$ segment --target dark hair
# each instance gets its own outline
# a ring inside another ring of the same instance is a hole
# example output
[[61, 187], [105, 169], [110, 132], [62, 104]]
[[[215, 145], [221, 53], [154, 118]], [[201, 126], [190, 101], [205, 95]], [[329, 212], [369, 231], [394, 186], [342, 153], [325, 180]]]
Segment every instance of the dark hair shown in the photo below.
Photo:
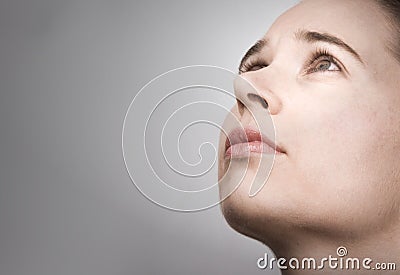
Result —
[[383, 11], [387, 19], [387, 23], [390, 29], [394, 31], [395, 35], [393, 36], [393, 40], [389, 41], [388, 48], [398, 61], [400, 62], [400, 0], [375, 0], [378, 5]]

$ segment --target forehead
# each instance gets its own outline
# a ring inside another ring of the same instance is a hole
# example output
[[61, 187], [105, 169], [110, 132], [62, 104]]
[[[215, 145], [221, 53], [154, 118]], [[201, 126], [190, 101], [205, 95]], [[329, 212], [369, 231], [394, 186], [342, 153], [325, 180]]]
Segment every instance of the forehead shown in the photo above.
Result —
[[377, 50], [384, 50], [386, 43], [390, 38], [390, 33], [385, 23], [385, 18], [382, 12], [372, 0], [306, 0], [295, 6], [286, 12], [277, 19], [264, 38], [270, 42], [272, 47], [279, 44], [282, 40], [293, 39], [296, 32], [300, 29], [332, 34], [342, 39], [356, 50], [362, 56], [368, 56], [375, 53], [375, 55]]

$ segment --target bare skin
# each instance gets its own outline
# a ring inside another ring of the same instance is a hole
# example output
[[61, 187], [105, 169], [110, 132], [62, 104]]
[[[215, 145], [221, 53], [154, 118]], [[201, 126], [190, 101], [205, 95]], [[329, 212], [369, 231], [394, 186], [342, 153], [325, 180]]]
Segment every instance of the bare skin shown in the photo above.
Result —
[[[266, 244], [280, 257], [291, 258], [314, 257], [318, 259], [336, 254], [338, 246], [346, 246], [351, 257], [369, 257], [375, 262], [400, 264], [400, 181], [400, 65], [387, 48], [388, 42], [394, 34], [387, 24], [381, 10], [371, 0], [305, 0], [278, 18], [263, 38], [264, 44], [243, 64], [241, 76], [256, 88], [260, 96], [268, 102], [268, 111], [259, 103], [259, 111], [271, 116], [276, 130], [276, 143], [285, 150], [277, 157], [266, 185], [255, 197], [248, 197], [248, 191], [258, 167], [259, 154], [250, 154], [249, 165], [243, 182], [235, 192], [222, 203], [222, 210], [229, 224], [236, 230]], [[245, 127], [254, 126], [255, 122], [245, 105], [253, 103], [254, 97], [249, 97], [250, 90], [237, 88], [236, 94], [245, 104], [238, 104], [232, 111]], [[361, 270], [327, 270], [303, 271], [285, 270], [284, 274], [396, 274], [389, 271], [382, 272]], [[219, 179], [228, 173], [224, 146], [226, 138], [222, 135], [219, 162]]]

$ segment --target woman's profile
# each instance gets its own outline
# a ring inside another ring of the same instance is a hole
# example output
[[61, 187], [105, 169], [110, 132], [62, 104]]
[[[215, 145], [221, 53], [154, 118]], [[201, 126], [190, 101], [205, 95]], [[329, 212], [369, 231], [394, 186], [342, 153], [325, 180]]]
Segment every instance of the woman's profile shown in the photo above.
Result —
[[[222, 204], [221, 208], [228, 223], [238, 232], [260, 241], [270, 247], [278, 257], [302, 259], [306, 257], [314, 257], [318, 265], [325, 256], [336, 255], [337, 247], [346, 247], [348, 257], [372, 259], [368, 268], [362, 266], [358, 269], [330, 268], [326, 265], [320, 270], [284, 269], [282, 274], [396, 274], [396, 271], [380, 270], [376, 263], [400, 263], [400, 17], [400, 0], [304, 0], [279, 17], [265, 35], [247, 52], [240, 65], [240, 76], [251, 84], [258, 92], [239, 86], [235, 91], [239, 103], [231, 110], [238, 117], [243, 128], [243, 133], [229, 133], [236, 141], [227, 142], [229, 135], [221, 135], [219, 154], [219, 179], [225, 178], [227, 182], [236, 180], [234, 172], [228, 170], [228, 165], [246, 165], [246, 172], [240, 185]], [[269, 169], [257, 161], [262, 155], [275, 154], [275, 161], [265, 186], [254, 196], [249, 196], [248, 191], [258, 170]], [[274, 143], [267, 132], [258, 127], [252, 115], [253, 110], [271, 117], [275, 128]]]

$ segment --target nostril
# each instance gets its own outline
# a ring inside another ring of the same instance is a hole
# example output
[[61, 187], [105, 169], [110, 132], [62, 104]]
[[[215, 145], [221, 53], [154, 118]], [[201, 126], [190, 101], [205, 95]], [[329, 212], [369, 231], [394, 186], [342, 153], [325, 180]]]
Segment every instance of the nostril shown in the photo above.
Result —
[[262, 97], [258, 95], [254, 94], [249, 94], [247, 95], [250, 101], [251, 100], [259, 101], [263, 108], [268, 109], [269, 105], [267, 101]]
[[245, 105], [238, 99], [236, 99], [239, 113], [242, 117], [244, 111]]
[[267, 101], [264, 99], [261, 100], [261, 104], [264, 108], [268, 109], [269, 106]]

